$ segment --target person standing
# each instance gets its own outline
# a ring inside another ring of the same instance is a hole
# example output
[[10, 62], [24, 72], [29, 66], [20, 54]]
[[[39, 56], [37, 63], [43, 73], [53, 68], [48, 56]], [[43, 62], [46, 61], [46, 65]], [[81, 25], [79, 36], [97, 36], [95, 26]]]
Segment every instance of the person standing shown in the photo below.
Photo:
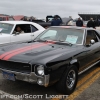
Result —
[[51, 26], [60, 26], [62, 22], [60, 19], [59, 20], [57, 14], [55, 17], [54, 15], [54, 18], [51, 22]]
[[31, 16], [29, 20], [31, 22], [33, 22], [35, 19], [35, 17]]
[[95, 23], [93, 19], [94, 18], [90, 18], [90, 19], [87, 23], [87, 27], [88, 27], [91, 28], [89, 27], [95, 28]]
[[28, 21], [26, 16], [24, 16], [23, 21]]
[[78, 20], [76, 22], [76, 26], [81, 27], [83, 26], [83, 22], [79, 17]]

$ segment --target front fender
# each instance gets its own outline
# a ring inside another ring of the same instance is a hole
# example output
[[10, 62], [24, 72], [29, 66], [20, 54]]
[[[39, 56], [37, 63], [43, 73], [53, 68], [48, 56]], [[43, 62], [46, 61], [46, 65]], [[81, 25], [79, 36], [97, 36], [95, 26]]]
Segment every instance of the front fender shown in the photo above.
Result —
[[70, 65], [77, 65], [75, 66], [79, 69], [80, 64], [78, 60], [76, 59], [72, 59], [69, 64]]

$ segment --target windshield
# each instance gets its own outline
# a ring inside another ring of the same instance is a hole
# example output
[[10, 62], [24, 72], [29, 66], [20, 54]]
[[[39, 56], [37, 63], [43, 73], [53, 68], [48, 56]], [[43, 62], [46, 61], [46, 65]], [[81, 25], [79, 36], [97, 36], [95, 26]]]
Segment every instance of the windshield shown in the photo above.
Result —
[[51, 22], [53, 19], [53, 17], [48, 17], [48, 22]]
[[14, 25], [5, 23], [0, 23], [0, 33], [10, 34], [11, 31]]
[[49, 40], [58, 41], [62, 41], [68, 43], [66, 42], [73, 44], [82, 44], [83, 38], [84, 33], [83, 35], [84, 31], [85, 30], [79, 29], [74, 29], [68, 28], [70, 29], [66, 28], [68, 29], [62, 28], [50, 28], [46, 30], [35, 39], [36, 40]]

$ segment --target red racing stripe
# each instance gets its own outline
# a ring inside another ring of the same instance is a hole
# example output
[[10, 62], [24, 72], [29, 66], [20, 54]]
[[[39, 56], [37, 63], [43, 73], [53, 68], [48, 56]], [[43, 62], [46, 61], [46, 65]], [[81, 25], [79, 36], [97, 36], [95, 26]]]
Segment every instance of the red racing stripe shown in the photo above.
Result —
[[40, 44], [36, 44], [28, 46], [27, 46], [20, 48], [7, 52], [0, 55], [0, 59], [1, 59], [7, 55], [11, 53], [17, 52], [17, 51], [29, 48], [36, 45], [40, 45], [44, 43], [38, 43]]
[[54, 44], [52, 43], [44, 43], [46, 44], [37, 45], [32, 47], [32, 46], [29, 48], [23, 49], [17, 52], [12, 53], [4, 57], [3, 60], [8, 60], [12, 57], [23, 52], [33, 49], [38, 48], [42, 46], [44, 46], [50, 44]]

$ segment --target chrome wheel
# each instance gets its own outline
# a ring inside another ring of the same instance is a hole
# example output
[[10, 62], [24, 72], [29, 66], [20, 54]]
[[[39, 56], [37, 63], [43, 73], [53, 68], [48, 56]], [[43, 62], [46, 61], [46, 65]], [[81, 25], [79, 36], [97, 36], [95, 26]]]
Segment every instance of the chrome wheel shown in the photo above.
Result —
[[70, 89], [74, 86], [76, 78], [76, 74], [74, 70], [70, 70], [67, 76], [67, 80], [66, 84], [69, 89]]

